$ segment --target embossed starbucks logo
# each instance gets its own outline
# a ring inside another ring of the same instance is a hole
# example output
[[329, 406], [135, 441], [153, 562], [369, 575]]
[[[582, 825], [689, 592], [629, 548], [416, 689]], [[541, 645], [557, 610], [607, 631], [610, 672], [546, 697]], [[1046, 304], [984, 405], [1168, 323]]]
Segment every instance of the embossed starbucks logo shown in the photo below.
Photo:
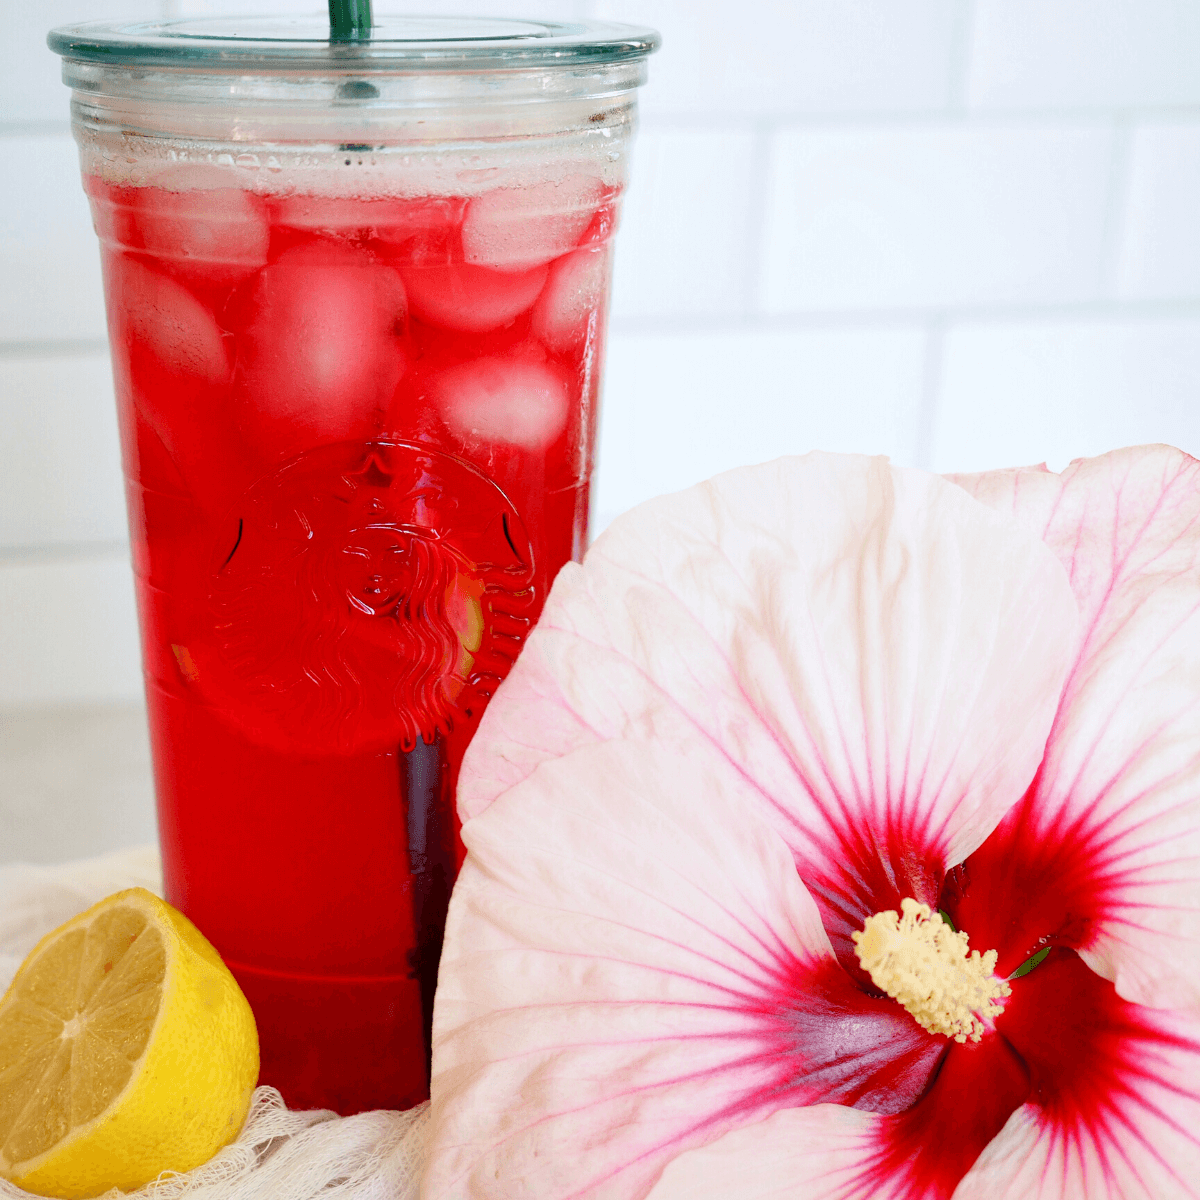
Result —
[[212, 557], [210, 600], [212, 643], [199, 649], [198, 683], [253, 739], [303, 753], [345, 753], [411, 747], [478, 711], [507, 672], [531, 626], [533, 553], [523, 522], [503, 492], [475, 468], [447, 454], [412, 443], [382, 442], [332, 444], [308, 451], [250, 489], [230, 517]]

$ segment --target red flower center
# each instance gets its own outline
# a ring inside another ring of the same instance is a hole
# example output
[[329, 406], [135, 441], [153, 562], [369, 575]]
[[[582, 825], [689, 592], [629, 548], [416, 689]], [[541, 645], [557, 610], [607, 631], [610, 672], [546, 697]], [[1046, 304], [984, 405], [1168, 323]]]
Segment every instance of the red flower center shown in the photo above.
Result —
[[[771, 1084], [731, 1106], [737, 1111], [776, 1110], [783, 1091], [791, 1104], [838, 1103], [887, 1115], [873, 1159], [863, 1165], [862, 1197], [887, 1183], [890, 1196], [919, 1200], [946, 1199], [1020, 1106], [1029, 1104], [1041, 1136], [1059, 1143], [1066, 1153], [1095, 1157], [1105, 1175], [1136, 1107], [1151, 1105], [1145, 1084], [1161, 1081], [1155, 1058], [1167, 1047], [1192, 1048], [1158, 1027], [1151, 1011], [1119, 998], [1112, 984], [1094, 973], [1079, 956], [1118, 876], [1100, 847], [1072, 831], [1042, 830], [1025, 800], [968, 860], [942, 878], [937, 847], [928, 830], [901, 828], [845, 833], [824, 859], [831, 869], [799, 864], [801, 876], [816, 899], [839, 960], [782, 968], [777, 993], [760, 1014], [775, 1044]], [[924, 1031], [900, 1005], [883, 995], [857, 964], [850, 935], [874, 912], [899, 907], [906, 894], [945, 911], [956, 928], [967, 930], [973, 947], [999, 950], [997, 975], [1004, 979], [1042, 948], [1050, 951], [1027, 975], [1011, 979], [1012, 994], [980, 1042], [964, 1044]]]

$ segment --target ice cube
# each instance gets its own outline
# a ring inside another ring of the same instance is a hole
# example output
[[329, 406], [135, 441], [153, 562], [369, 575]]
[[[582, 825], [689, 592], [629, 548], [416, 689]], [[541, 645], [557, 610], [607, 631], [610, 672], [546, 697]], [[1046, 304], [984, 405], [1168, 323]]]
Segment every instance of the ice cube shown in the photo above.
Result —
[[313, 241], [286, 252], [262, 271], [248, 303], [249, 322], [237, 338], [235, 389], [242, 428], [265, 448], [282, 450], [369, 436], [406, 367], [407, 303], [403, 284], [398, 273], [351, 246], [327, 241]]
[[368, 234], [371, 223], [365, 201], [318, 195], [293, 195], [274, 198], [268, 202], [274, 223], [307, 232], [352, 239], [364, 237]]
[[196, 187], [196, 182], [224, 179], [226, 174], [214, 175], [195, 169], [157, 175], [154, 186], [128, 189], [129, 206], [120, 213], [125, 218], [117, 227], [118, 239], [131, 248], [139, 248], [163, 260], [166, 268], [192, 284], [218, 286], [232, 285], [266, 264], [270, 234], [266, 208], [261, 198], [236, 186]]
[[[118, 393], [129, 395], [135, 408], [165, 448], [175, 471], [201, 506], [219, 513], [239, 488], [239, 463], [227, 448], [230, 440], [228, 402], [230, 367], [224, 339], [211, 312], [181, 284], [127, 255], [107, 252], [105, 264], [114, 372]], [[160, 486], [170, 475], [158, 455], [143, 453], [145, 440], [139, 433], [137, 469], [144, 473], [158, 463], [146, 478]]]
[[412, 266], [401, 269], [413, 315], [423, 321], [450, 329], [471, 332], [491, 331], [509, 323], [534, 303], [546, 281], [548, 269], [545, 265], [520, 272], [502, 272], [461, 262], [445, 266]]
[[221, 385], [228, 377], [229, 365], [222, 335], [211, 312], [180, 283], [126, 255], [113, 255], [108, 264], [108, 301], [113, 317], [114, 335], [120, 347], [135, 360], [148, 356], [157, 369], [172, 377], [178, 385], [192, 384], [204, 389]]
[[465, 201], [441, 197], [410, 199], [364, 199], [306, 194], [274, 198], [269, 206], [275, 223], [293, 229], [356, 241], [376, 241], [381, 255], [390, 256], [399, 248], [420, 241], [427, 257], [430, 248], [442, 248], [437, 260], [446, 261], [445, 242], [460, 222]]
[[159, 494], [178, 495], [188, 489], [179, 468], [158, 431], [148, 421], [139, 407], [131, 404], [127, 408], [128, 415], [121, 423], [122, 458], [127, 477], [128, 504], [131, 517], [140, 517], [146, 501], [139, 494], [143, 488]]
[[462, 244], [465, 259], [470, 263], [507, 271], [522, 271], [550, 261], [575, 247], [587, 229], [604, 193], [600, 182], [592, 176], [573, 174], [561, 180], [522, 187], [496, 188], [470, 201], [462, 228]]
[[551, 365], [494, 356], [469, 361], [445, 370], [434, 382], [431, 391], [448, 427], [467, 444], [511, 444], [530, 450], [545, 449], [561, 435], [569, 416], [570, 396], [565, 378]]
[[615, 232], [618, 213], [619, 190], [610, 187], [602, 188], [600, 201], [592, 220], [578, 244], [582, 246], [607, 242]]
[[451, 260], [451, 242], [455, 240], [465, 212], [466, 200], [453, 197], [423, 197], [415, 199], [379, 201], [373, 231], [380, 253], [391, 256], [403, 247], [404, 259], [419, 264], [443, 264]]
[[[138, 188], [123, 187], [108, 183], [95, 176], [84, 175], [84, 187], [89, 199], [94, 229], [102, 245], [118, 249], [131, 248], [131, 239]], [[142, 239], [138, 233], [133, 249], [142, 249]]]
[[580, 249], [562, 258], [552, 266], [547, 283], [533, 314], [532, 327], [535, 334], [548, 349], [557, 352], [567, 352], [582, 343], [587, 335], [589, 322], [593, 313], [601, 313], [608, 276], [608, 246], [601, 244]]

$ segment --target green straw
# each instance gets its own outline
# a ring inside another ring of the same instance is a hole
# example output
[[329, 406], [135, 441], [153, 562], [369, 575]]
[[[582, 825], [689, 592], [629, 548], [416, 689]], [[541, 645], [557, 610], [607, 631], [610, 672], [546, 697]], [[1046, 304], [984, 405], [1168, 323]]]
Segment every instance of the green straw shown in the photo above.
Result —
[[370, 39], [372, 25], [371, 0], [329, 0], [330, 34], [331, 41], [361, 41]]

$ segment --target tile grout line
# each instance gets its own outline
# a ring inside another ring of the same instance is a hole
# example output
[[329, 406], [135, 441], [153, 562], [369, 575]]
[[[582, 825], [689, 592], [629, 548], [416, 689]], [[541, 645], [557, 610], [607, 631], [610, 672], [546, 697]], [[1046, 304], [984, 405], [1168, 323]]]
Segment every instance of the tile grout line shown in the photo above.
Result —
[[71, 137], [70, 121], [65, 120], [47, 119], [13, 121], [0, 121], [0, 138], [51, 137], [62, 138]]
[[38, 340], [0, 341], [0, 361], [8, 359], [36, 359], [103, 356], [107, 359], [109, 351], [107, 339], [57, 339], [42, 341]]
[[650, 314], [613, 315], [608, 326], [611, 334], [618, 336], [741, 333], [785, 333], [790, 331], [924, 328], [940, 318], [965, 326], [998, 323], [1034, 324], [1067, 321], [1117, 321], [1200, 320], [1200, 296], [1192, 300], [1134, 301], [1105, 299], [1045, 304], [1032, 303], [967, 307], [948, 309], [944, 306], [907, 309], [875, 309], [732, 315], [682, 314], [673, 317]]
[[118, 556], [124, 561], [129, 559], [130, 547], [128, 540], [111, 540], [104, 540], [23, 546], [0, 546], [0, 571], [9, 568], [71, 564]]

